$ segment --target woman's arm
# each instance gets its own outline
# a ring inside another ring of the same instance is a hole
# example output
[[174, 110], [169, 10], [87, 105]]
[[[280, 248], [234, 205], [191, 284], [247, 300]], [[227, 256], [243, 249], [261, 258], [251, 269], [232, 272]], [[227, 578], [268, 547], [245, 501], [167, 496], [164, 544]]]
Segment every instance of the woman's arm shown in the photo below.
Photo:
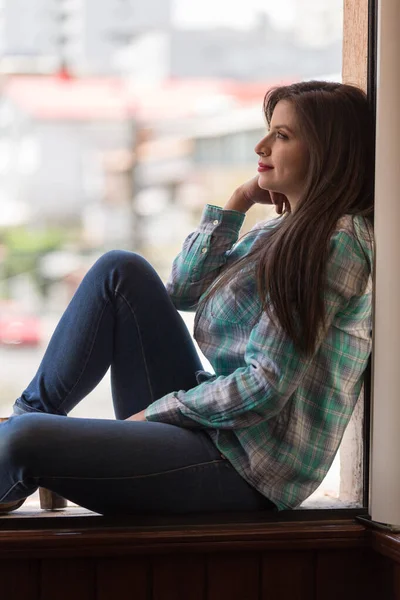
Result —
[[239, 237], [239, 232], [244, 220], [244, 213], [232, 210], [225, 210], [215, 206], [207, 205], [204, 210], [201, 221], [198, 228], [186, 238], [182, 250], [173, 262], [172, 271], [166, 287], [169, 294], [176, 308], [180, 310], [195, 310], [199, 299], [217, 277], [228, 259], [229, 253]]
[[[346, 231], [338, 231], [331, 240], [331, 251], [327, 269], [326, 306], [326, 325], [313, 356], [303, 357], [295, 349], [291, 341], [278, 324], [274, 324], [265, 313], [253, 330], [248, 341], [244, 357], [246, 366], [238, 369], [228, 376], [222, 376], [208, 382], [203, 383], [189, 391], [180, 391], [169, 394], [152, 404], [145, 412], [147, 420], [161, 421], [186, 427], [200, 427], [233, 429], [249, 427], [273, 417], [282, 410], [289, 398], [300, 384], [315, 355], [326, 336], [337, 314], [347, 306], [352, 298], [364, 296], [369, 276], [368, 266], [354, 238]], [[339, 355], [349, 350], [341, 347], [334, 351]], [[346, 364], [346, 354], [341, 361], [336, 364]]]
[[177, 309], [184, 310], [194, 310], [200, 298], [218, 276], [228, 260], [230, 251], [236, 242], [247, 211], [256, 203], [269, 204], [274, 203], [278, 214], [282, 212], [285, 202], [285, 197], [280, 194], [272, 195], [258, 186], [258, 176], [238, 187], [223, 208], [207, 205], [204, 211], [199, 227], [186, 238], [181, 252], [174, 261], [171, 275], [167, 283], [167, 289], [172, 300]]

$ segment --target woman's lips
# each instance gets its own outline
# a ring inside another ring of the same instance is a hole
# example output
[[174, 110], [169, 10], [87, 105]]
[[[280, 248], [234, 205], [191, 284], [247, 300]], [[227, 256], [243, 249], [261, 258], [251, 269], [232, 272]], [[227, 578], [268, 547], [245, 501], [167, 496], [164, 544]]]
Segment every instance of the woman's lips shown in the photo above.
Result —
[[273, 169], [273, 167], [266, 165], [262, 163], [258, 163], [258, 172], [263, 172], [268, 171]]

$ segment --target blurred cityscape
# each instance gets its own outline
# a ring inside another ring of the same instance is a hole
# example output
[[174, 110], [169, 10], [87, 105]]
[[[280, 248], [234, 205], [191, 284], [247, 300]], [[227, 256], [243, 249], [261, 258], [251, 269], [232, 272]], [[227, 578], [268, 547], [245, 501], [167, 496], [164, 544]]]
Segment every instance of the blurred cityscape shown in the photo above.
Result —
[[[111, 248], [134, 249], [149, 258], [164, 280], [185, 236], [195, 226], [206, 202], [222, 206], [235, 187], [256, 173], [254, 146], [265, 130], [261, 106], [265, 92], [273, 85], [309, 78], [340, 78], [343, 4], [338, 0], [284, 0], [280, 4], [250, 0], [233, 3], [217, 0], [196, 7], [188, 0], [0, 0], [0, 408], [8, 413], [19, 389], [33, 374], [50, 333], [85, 272], [99, 255]], [[246, 228], [274, 214], [269, 207], [257, 207], [246, 220]], [[97, 403], [96, 415], [103, 414]]]

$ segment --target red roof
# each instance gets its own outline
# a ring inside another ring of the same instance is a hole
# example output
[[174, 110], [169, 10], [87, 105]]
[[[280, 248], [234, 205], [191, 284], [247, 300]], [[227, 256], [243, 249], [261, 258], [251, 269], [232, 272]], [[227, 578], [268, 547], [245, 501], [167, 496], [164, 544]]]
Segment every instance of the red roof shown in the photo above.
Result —
[[30, 76], [9, 76], [4, 79], [2, 89], [3, 94], [14, 102], [22, 109], [36, 118], [43, 119], [89, 120], [94, 119], [124, 119], [131, 115], [140, 120], [148, 120], [190, 116], [198, 113], [200, 107], [205, 107], [219, 97], [232, 98], [238, 106], [261, 103], [266, 90], [278, 82], [263, 82], [251, 83], [212, 79], [200, 80], [170, 80], [158, 86], [134, 86], [125, 80], [114, 78], [80, 78], [55, 76]]
[[44, 119], [111, 119], [125, 118], [129, 112], [129, 104], [128, 99], [120, 82], [115, 79], [85, 79], [65, 78], [57, 76], [11, 76], [6, 78], [3, 87], [3, 94], [13, 101], [22, 109], [33, 116]]

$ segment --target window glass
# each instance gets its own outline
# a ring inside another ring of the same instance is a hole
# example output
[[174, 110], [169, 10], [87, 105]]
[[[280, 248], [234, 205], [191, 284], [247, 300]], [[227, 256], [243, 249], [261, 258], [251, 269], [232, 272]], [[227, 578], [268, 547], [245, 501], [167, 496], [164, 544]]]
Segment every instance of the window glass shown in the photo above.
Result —
[[[58, 2], [31, 0], [28, 11], [23, 0], [2, 0], [0, 22], [2, 91], [0, 106], [0, 410], [3, 417], [11, 412], [13, 402], [33, 375], [57, 321], [86, 271], [103, 252], [117, 247], [139, 252], [150, 260], [165, 281], [185, 236], [196, 226], [205, 203], [222, 206], [236, 186], [255, 175], [257, 160], [253, 147], [265, 133], [262, 103], [265, 92], [276, 84], [314, 78], [340, 80], [342, 36], [342, 2], [338, 0], [236, 0], [174, 0], [132, 0], [122, 3], [116, 0], [90, 0]], [[324, 506], [360, 502], [359, 493], [354, 493], [340, 476], [343, 457], [340, 452], [325, 482], [310, 502]], [[72, 416], [113, 417], [109, 375], [73, 412]], [[275, 216], [271, 208], [258, 206], [246, 221], [244, 232], [258, 221]], [[193, 328], [193, 314], [185, 313], [188, 328]], [[346, 500], [339, 495], [346, 486]], [[211, 367], [203, 357], [205, 369]]]

